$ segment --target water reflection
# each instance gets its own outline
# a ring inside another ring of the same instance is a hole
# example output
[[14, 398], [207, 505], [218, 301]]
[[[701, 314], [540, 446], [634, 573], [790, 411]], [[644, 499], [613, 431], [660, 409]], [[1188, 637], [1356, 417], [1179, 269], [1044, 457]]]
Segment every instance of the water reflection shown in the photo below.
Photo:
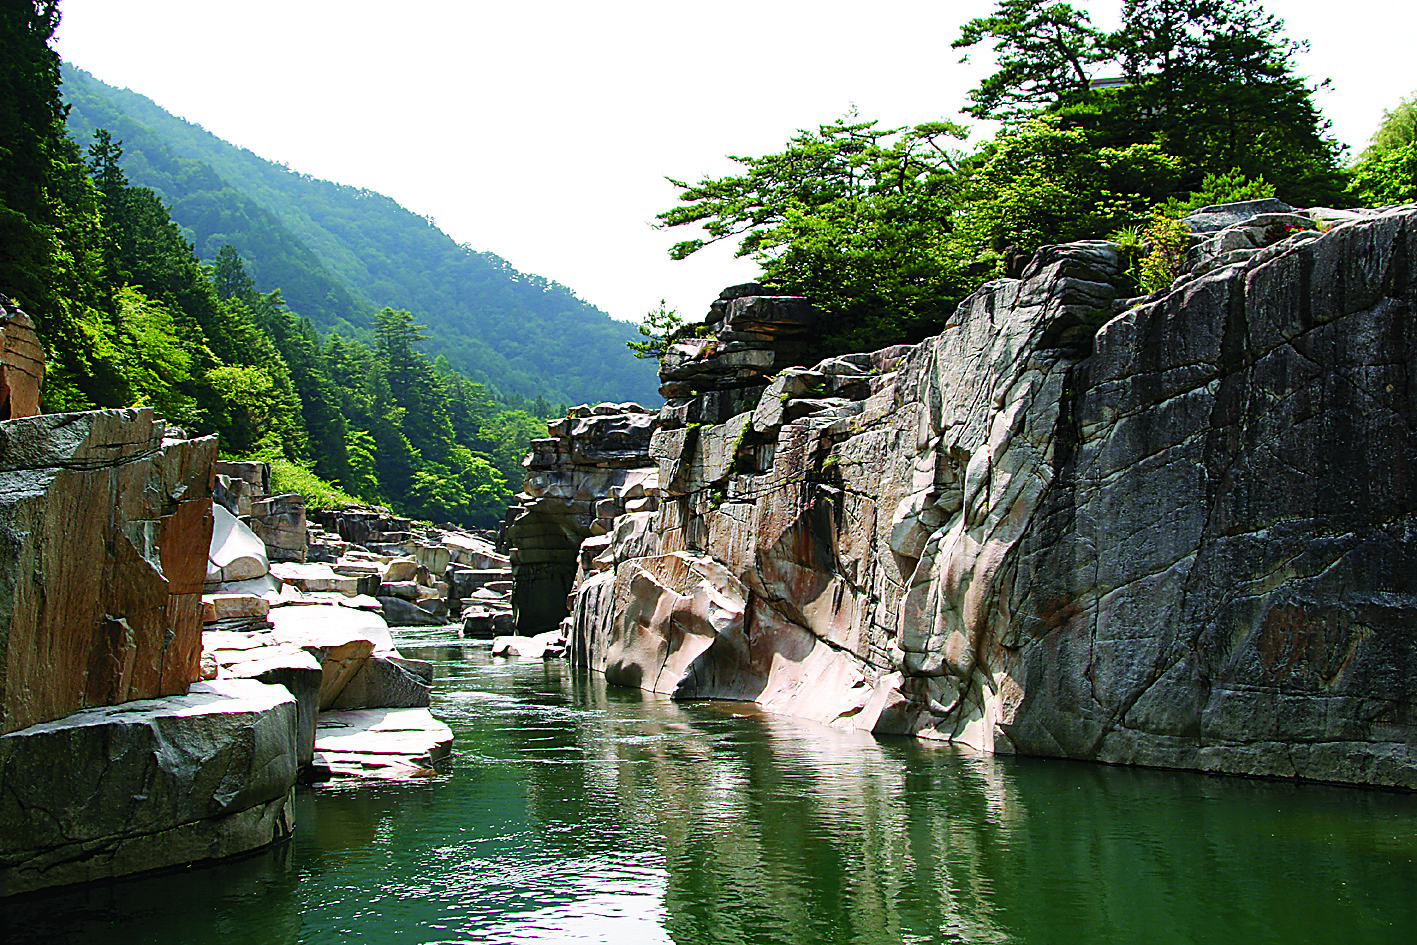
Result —
[[299, 882], [292, 845], [287, 844], [273, 850], [213, 868], [197, 868], [122, 882], [101, 884], [14, 900], [0, 900], [0, 940], [7, 944], [96, 942], [106, 945], [146, 945], [153, 943], [205, 943], [256, 942], [283, 945], [300, 942], [301, 904], [296, 892]]
[[556, 663], [506, 663], [429, 631], [409, 655], [439, 658], [437, 710], [457, 732], [455, 762], [445, 778], [409, 784], [319, 789], [299, 796], [297, 841], [281, 851], [233, 865], [5, 906], [6, 941], [201, 942], [672, 942], [682, 945], [727, 943], [1074, 942], [1406, 942], [1417, 917], [1413, 796], [1039, 760], [980, 757], [939, 746], [840, 732], [730, 704], [679, 705], [651, 694], [609, 689]]

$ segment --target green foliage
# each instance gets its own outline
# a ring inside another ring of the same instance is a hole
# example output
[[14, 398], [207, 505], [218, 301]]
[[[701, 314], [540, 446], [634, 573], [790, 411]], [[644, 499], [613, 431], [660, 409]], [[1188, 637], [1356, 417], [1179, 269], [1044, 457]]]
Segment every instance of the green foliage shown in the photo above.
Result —
[[85, 143], [104, 127], [125, 142], [121, 165], [130, 178], [161, 196], [203, 260], [212, 262], [229, 243], [244, 260], [257, 291], [280, 289], [286, 302], [321, 331], [371, 344], [370, 318], [385, 307], [415, 312], [431, 343], [457, 371], [508, 396], [572, 403], [604, 400], [654, 402], [658, 382], [651, 364], [633, 359], [622, 345], [633, 329], [578, 298], [570, 289], [544, 278], [519, 272], [502, 258], [458, 244], [427, 220], [380, 194], [316, 179], [261, 159], [167, 113], [141, 95], [104, 85], [79, 69], [63, 67], [70, 128]]
[[1402, 100], [1397, 107], [1384, 113], [1384, 118], [1358, 162], [1353, 166], [1347, 192], [1359, 202], [1368, 205], [1384, 205], [1417, 201], [1417, 93]]
[[1188, 244], [1188, 232], [1178, 218], [1156, 215], [1143, 232], [1144, 241], [1150, 245], [1150, 251], [1140, 264], [1139, 286], [1143, 292], [1150, 293], [1169, 287], [1182, 271]]
[[940, 237], [950, 226], [949, 192], [956, 186], [958, 155], [946, 146], [947, 139], [964, 137], [963, 129], [949, 122], [932, 122], [908, 128], [886, 129], [848, 117], [812, 131], [800, 131], [781, 154], [735, 158], [744, 173], [691, 185], [679, 180], [681, 204], [657, 216], [662, 227], [701, 225], [708, 237], [678, 242], [670, 254], [681, 260], [714, 241], [739, 238], [738, 255], [752, 255], [764, 269], [763, 282], [780, 290], [809, 296], [823, 316], [815, 352], [884, 345], [913, 336], [923, 336], [963, 294], [953, 272], [941, 267]]
[[1198, 189], [1182, 197], [1178, 196], [1168, 200], [1158, 208], [1158, 213], [1164, 216], [1178, 219], [1203, 207], [1227, 203], [1257, 200], [1275, 196], [1275, 188], [1262, 178], [1251, 180], [1238, 169], [1232, 169], [1228, 172], [1207, 174]]
[[625, 342], [635, 357], [642, 359], [662, 359], [669, 346], [679, 340], [692, 337], [710, 337], [714, 334], [711, 327], [703, 323], [687, 324], [680, 318], [675, 310], [668, 309], [665, 301], [661, 299], [658, 308], [650, 311], [637, 329], [643, 340]]
[[955, 236], [961, 251], [973, 251], [977, 258], [998, 258], [1011, 245], [1029, 255], [1043, 244], [1097, 237], [1143, 212], [1172, 188], [1178, 173], [1177, 160], [1152, 144], [1133, 144], [1124, 148], [1096, 147], [1083, 129], [1063, 127], [1057, 119], [1046, 117], [1027, 121], [1002, 133], [983, 150], [983, 165], [969, 177], [964, 187], [964, 211]]
[[684, 327], [684, 323], [675, 310], [668, 309], [665, 300], [661, 299], [658, 308], [650, 311], [637, 329], [643, 340], [639, 341], [627, 341], [626, 345], [637, 359], [661, 359], [671, 342], [671, 338]]
[[306, 509], [337, 509], [348, 508], [359, 504], [359, 500], [345, 492], [336, 485], [320, 478], [309, 468], [282, 458], [275, 458], [271, 461], [271, 486], [273, 493], [296, 493], [304, 497]]
[[1362, 204], [1377, 206], [1417, 201], [1417, 141], [1381, 151], [1360, 161], [1353, 169], [1348, 192]]
[[871, 122], [841, 122], [799, 134], [782, 154], [740, 159], [747, 174], [684, 186], [680, 205], [658, 217], [666, 227], [701, 223], [711, 238], [680, 243], [673, 252], [681, 258], [716, 239], [740, 236], [739, 254], [751, 253], [763, 267], [764, 282], [780, 291], [808, 296], [823, 316], [806, 360], [852, 350], [864, 350], [921, 338], [939, 329], [957, 303], [984, 280], [1003, 274], [1009, 257], [1027, 256], [1044, 243], [1098, 237], [1140, 214], [1169, 193], [1178, 175], [1177, 161], [1150, 143], [1098, 148], [1084, 129], [1066, 127], [1052, 116], [1016, 124], [966, 160], [945, 148], [942, 139], [959, 135], [957, 127], [941, 123], [879, 132]]
[[1378, 129], [1374, 134], [1364, 156], [1372, 156], [1383, 152], [1400, 149], [1417, 142], [1417, 92], [1400, 101], [1395, 108], [1386, 111]]
[[[435, 365], [418, 349], [424, 338], [409, 312], [385, 307], [359, 329], [373, 347], [332, 336], [323, 344], [314, 326], [287, 309], [281, 291], [259, 291], [240, 254], [229, 244], [215, 250], [213, 266], [205, 268], [157, 193], [128, 181], [123, 143], [103, 128], [93, 129], [91, 147], [83, 155], [59, 122], [57, 62], [45, 45], [53, 20], [53, 5], [0, 12], [0, 37], [10, 42], [0, 82], [14, 98], [0, 103], [14, 131], [30, 137], [0, 146], [0, 235], [13, 238], [0, 249], [0, 288], [14, 292], [35, 320], [49, 365], [42, 399], [46, 410], [148, 405], [193, 434], [218, 433], [223, 454], [271, 461], [276, 489], [298, 492], [316, 509], [378, 499], [410, 514], [468, 525], [495, 524], [521, 475], [519, 461], [538, 422], [516, 406], [503, 406], [443, 360]], [[556, 409], [538, 396], [538, 409]], [[12, 174], [27, 156], [24, 175]]]
[[1000, 0], [993, 16], [975, 18], [961, 27], [961, 35], [951, 44], [955, 49], [967, 49], [992, 39], [998, 70], [969, 93], [973, 104], [964, 109], [965, 113], [981, 119], [1009, 119], [1031, 114], [1040, 107], [1059, 106], [1084, 100], [1089, 92], [1088, 68], [1106, 57], [1103, 34], [1092, 27], [1088, 15], [1068, 4], [1038, 0]]
[[[1087, 129], [1096, 145], [1122, 149], [1133, 144], [1154, 144], [1178, 159], [1180, 191], [1200, 190], [1206, 175], [1238, 170], [1246, 179], [1270, 181], [1284, 200], [1300, 205], [1334, 202], [1342, 195], [1337, 145], [1312, 100], [1313, 90], [1294, 71], [1294, 56], [1304, 45], [1283, 38], [1283, 22], [1265, 12], [1256, 0], [1126, 0], [1120, 29], [1106, 36], [1091, 28], [1085, 15], [1064, 4], [1047, 4], [1033, 0], [1000, 0], [995, 15], [968, 23], [956, 45], [969, 46], [990, 38], [999, 55], [999, 70], [971, 93], [973, 114], [1019, 121], [1050, 111], [1069, 124]], [[1089, 89], [1083, 67], [1111, 61], [1127, 80], [1121, 88]]]

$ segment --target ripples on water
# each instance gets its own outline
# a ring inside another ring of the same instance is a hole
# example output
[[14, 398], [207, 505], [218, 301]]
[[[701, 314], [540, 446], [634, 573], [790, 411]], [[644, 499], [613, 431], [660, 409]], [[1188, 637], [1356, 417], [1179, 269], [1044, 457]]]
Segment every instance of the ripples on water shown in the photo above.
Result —
[[1029, 759], [987, 758], [938, 746], [840, 732], [730, 704], [676, 704], [655, 696], [607, 688], [556, 663], [508, 663], [435, 630], [402, 634], [406, 653], [439, 661], [435, 710], [456, 732], [454, 763], [445, 778], [408, 784], [328, 785], [299, 793], [294, 842], [236, 863], [0, 904], [0, 942], [191, 943], [496, 943], [500, 942], [717, 943], [1323, 943], [1417, 942], [1417, 798], [1409, 795]]

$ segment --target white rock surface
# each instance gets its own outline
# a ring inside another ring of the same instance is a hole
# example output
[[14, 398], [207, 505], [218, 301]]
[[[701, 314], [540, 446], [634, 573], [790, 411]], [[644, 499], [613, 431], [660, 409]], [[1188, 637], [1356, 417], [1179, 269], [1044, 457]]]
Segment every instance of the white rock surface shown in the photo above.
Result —
[[317, 766], [324, 765], [334, 777], [360, 777], [401, 778], [434, 776], [431, 765], [449, 756], [453, 735], [451, 729], [423, 708], [399, 708], [395, 709], [367, 709], [325, 712], [320, 717], [316, 733], [315, 760]]
[[246, 526], [222, 506], [213, 505], [214, 521], [206, 578], [207, 583], [245, 581], [260, 578], [271, 571], [264, 543]]

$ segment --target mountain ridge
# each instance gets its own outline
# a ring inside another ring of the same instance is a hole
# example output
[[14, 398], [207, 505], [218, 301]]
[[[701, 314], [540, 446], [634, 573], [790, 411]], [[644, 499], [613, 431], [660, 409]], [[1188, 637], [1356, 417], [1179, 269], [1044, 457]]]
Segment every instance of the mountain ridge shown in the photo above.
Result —
[[108, 85], [67, 62], [61, 70], [71, 132], [82, 145], [101, 127], [123, 143], [122, 167], [133, 183], [153, 189], [166, 203], [203, 260], [210, 262], [227, 242], [240, 252], [260, 290], [280, 289], [291, 309], [311, 320], [318, 330], [365, 339], [373, 313], [384, 306], [409, 310], [427, 329], [427, 351], [500, 392], [570, 403], [603, 400], [657, 402], [654, 364], [634, 359], [624, 345], [636, 330], [577, 297], [571, 289], [544, 277], [520, 272], [503, 258], [459, 244], [428, 220], [376, 191], [321, 180], [260, 157], [170, 113], [142, 94]]

